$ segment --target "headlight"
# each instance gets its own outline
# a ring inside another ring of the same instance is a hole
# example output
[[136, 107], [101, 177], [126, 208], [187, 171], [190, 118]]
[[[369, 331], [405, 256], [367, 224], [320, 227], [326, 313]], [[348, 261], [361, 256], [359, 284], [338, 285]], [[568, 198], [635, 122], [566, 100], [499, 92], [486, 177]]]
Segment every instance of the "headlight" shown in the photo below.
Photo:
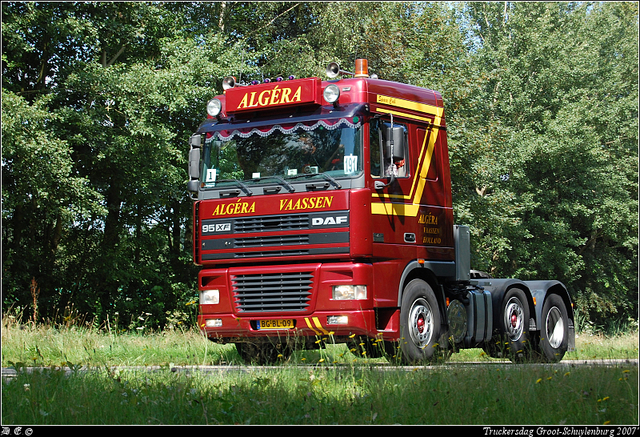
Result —
[[211, 100], [210, 100], [207, 106], [207, 112], [210, 116], [214, 117], [218, 115], [221, 111], [222, 105], [220, 100], [216, 98], [215, 98]]
[[340, 95], [340, 91], [337, 85], [333, 84], [329, 84], [324, 90], [323, 95], [325, 100], [330, 103], [333, 103], [337, 101]]
[[339, 285], [332, 287], [332, 298], [335, 300], [363, 300], [367, 299], [367, 285]]
[[200, 303], [201, 305], [210, 304], [218, 304], [220, 300], [219, 299], [219, 290], [215, 289], [211, 290], [205, 290], [200, 292]]

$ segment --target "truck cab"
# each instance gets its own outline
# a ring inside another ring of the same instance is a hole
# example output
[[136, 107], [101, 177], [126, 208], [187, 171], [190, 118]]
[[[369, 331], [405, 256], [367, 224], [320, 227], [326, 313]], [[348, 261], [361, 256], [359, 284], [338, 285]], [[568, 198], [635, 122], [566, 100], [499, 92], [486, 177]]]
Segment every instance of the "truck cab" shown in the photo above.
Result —
[[[344, 72], [334, 63], [327, 68], [328, 81], [315, 78], [269, 80], [262, 84], [241, 85], [232, 77], [224, 79], [225, 92], [208, 103], [208, 117], [191, 138], [188, 188], [194, 200], [194, 262], [202, 267], [198, 277], [200, 301], [199, 326], [213, 342], [234, 343], [245, 360], [266, 363], [285, 358], [294, 346], [318, 347], [318, 337], [351, 344], [358, 354], [396, 356], [407, 363], [431, 359], [450, 347], [484, 347], [496, 356], [503, 352], [491, 347], [491, 340], [511, 334], [512, 347], [520, 349], [526, 339], [539, 343], [542, 313], [538, 316], [532, 290], [523, 281], [472, 279], [469, 258], [469, 227], [454, 225], [444, 108], [441, 95], [435, 91], [369, 76], [366, 60], [357, 60], [355, 73]], [[561, 308], [552, 329], [561, 330], [561, 339], [553, 349], [553, 358], [569, 349], [573, 326], [570, 300], [562, 284], [549, 281], [537, 285], [538, 295], [544, 301], [547, 294], [559, 294]], [[519, 289], [517, 304], [502, 302]]]

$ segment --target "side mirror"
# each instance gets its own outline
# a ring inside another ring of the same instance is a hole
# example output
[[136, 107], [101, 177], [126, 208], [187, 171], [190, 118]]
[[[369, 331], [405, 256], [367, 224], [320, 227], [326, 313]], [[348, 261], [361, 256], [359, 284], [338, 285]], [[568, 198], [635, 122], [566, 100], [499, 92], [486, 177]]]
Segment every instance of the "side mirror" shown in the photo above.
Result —
[[187, 189], [188, 191], [193, 193], [197, 193], [198, 189], [200, 183], [199, 180], [189, 180], [187, 184]]
[[400, 126], [395, 127], [385, 126], [382, 130], [384, 150], [384, 158], [390, 158], [393, 156], [393, 161], [399, 161], [405, 159], [405, 149], [406, 151], [404, 128]]
[[[383, 159], [381, 164], [383, 167], [389, 163], [394, 163], [405, 159], [406, 141], [405, 131], [403, 126], [385, 126], [380, 131], [381, 135], [380, 139], [382, 148]], [[388, 175], [388, 182], [375, 181], [374, 186], [375, 190], [381, 190], [392, 185], [396, 182], [396, 175], [392, 173]]]
[[200, 171], [199, 167], [200, 161], [200, 148], [190, 149], [189, 158], [189, 173], [190, 179], [199, 179], [200, 175]]
[[189, 154], [189, 163], [188, 167], [189, 181], [187, 187], [188, 191], [193, 192], [197, 192], [199, 183], [200, 173], [200, 158], [201, 136], [198, 134], [191, 136], [189, 143], [191, 147]]

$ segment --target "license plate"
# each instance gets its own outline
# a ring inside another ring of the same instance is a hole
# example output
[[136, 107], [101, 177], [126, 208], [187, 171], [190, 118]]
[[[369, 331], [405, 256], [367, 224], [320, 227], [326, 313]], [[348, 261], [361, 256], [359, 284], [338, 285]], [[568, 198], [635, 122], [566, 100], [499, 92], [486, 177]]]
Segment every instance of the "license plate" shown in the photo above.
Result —
[[278, 319], [276, 320], [259, 320], [257, 325], [258, 329], [262, 330], [275, 329], [292, 329], [294, 326], [292, 319]]

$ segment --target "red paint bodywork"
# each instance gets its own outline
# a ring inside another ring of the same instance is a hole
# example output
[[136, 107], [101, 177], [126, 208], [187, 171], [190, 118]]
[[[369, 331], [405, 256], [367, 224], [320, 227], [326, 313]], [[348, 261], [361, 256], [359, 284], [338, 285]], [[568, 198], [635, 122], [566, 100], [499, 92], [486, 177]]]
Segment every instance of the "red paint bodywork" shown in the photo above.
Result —
[[[332, 106], [322, 100], [322, 89], [332, 82], [341, 88], [340, 104], [366, 103], [372, 116], [381, 113], [385, 118], [392, 110], [395, 122], [408, 126], [409, 155], [407, 162], [409, 173], [406, 178], [398, 178], [398, 183], [381, 191], [374, 188], [375, 179], [369, 174], [370, 154], [368, 123], [364, 124], [364, 187], [289, 194], [285, 193], [237, 198], [200, 200], [194, 203], [194, 262], [202, 267], [198, 283], [200, 290], [218, 289], [221, 303], [214, 305], [201, 305], [198, 321], [209, 337], [229, 341], [242, 337], [332, 334], [337, 337], [356, 335], [398, 340], [399, 289], [402, 275], [408, 265], [417, 260], [454, 261], [452, 198], [443, 103], [439, 93], [410, 85], [368, 78], [352, 78], [328, 82], [312, 79], [233, 88], [218, 98], [224, 103], [221, 118], [260, 117], [260, 112], [230, 111], [228, 107], [237, 107], [248, 92], [272, 89], [277, 85], [317, 87], [313, 98], [303, 104]], [[226, 226], [225, 220], [234, 221], [241, 218], [280, 216], [287, 214], [326, 213], [348, 211], [348, 226], [325, 229], [260, 231], [241, 235], [247, 238], [272, 237], [295, 237], [303, 233], [313, 242], [303, 245], [308, 254], [298, 253], [301, 244], [223, 249], [226, 240], [236, 236], [222, 232], [203, 236], [202, 225], [205, 220]], [[253, 312], [239, 310], [233, 279], [239, 275], [289, 274], [296, 272], [309, 273], [313, 278], [307, 307], [303, 310], [274, 312]], [[341, 284], [367, 285], [367, 300], [340, 301], [332, 299], [332, 286]], [[293, 319], [296, 328], [288, 330], [263, 331], [256, 328], [256, 321], [267, 319]], [[291, 115], [294, 122], [296, 105], [288, 103], [271, 107], [268, 116], [278, 112]], [[350, 319], [348, 325], [327, 325], [327, 316], [346, 315]], [[424, 156], [429, 141], [433, 141], [433, 153], [428, 169], [424, 168]], [[221, 319], [222, 327], [204, 328], [206, 319]], [[340, 234], [342, 242], [322, 243], [325, 238]], [[405, 234], [414, 234], [416, 242], [405, 242]], [[302, 200], [319, 197], [332, 198], [311, 202]], [[242, 251], [242, 257], [225, 256]], [[288, 211], [286, 204], [300, 208]], [[429, 111], [440, 111], [438, 117]]]

